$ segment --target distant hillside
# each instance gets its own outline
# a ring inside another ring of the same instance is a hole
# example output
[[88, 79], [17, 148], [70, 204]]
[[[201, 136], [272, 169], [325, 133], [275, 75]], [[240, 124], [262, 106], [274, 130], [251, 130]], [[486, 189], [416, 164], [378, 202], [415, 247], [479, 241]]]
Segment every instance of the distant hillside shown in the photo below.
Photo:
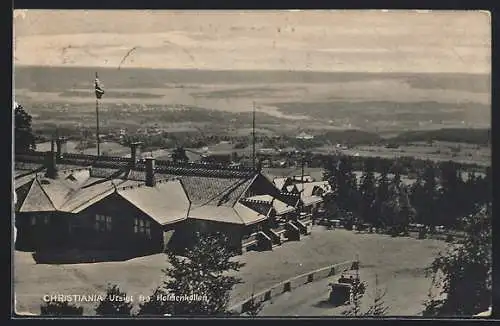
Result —
[[378, 134], [371, 132], [360, 130], [353, 129], [349, 129], [350, 130], [328, 131], [316, 138], [322, 140], [329, 141], [333, 143], [344, 143], [356, 145], [357, 144], [370, 144], [380, 142], [381, 138]]
[[430, 141], [440, 141], [457, 142], [482, 145], [489, 145], [491, 141], [491, 129], [478, 129], [456, 128], [451, 128], [449, 129], [430, 130], [422, 131], [410, 131], [404, 132], [392, 138], [387, 139], [390, 142], [399, 143], [403, 142]]

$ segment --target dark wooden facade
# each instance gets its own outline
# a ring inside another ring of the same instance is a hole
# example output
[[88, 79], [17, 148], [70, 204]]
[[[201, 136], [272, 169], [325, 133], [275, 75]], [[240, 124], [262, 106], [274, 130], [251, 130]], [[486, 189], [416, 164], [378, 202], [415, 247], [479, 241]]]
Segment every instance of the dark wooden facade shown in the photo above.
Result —
[[240, 224], [226, 223], [215, 221], [196, 219], [189, 219], [182, 223], [176, 226], [171, 243], [170, 244], [169, 249], [179, 251], [189, 248], [193, 245], [194, 234], [198, 232], [201, 234], [212, 233], [218, 232], [224, 234], [228, 239], [230, 248], [238, 252], [241, 252], [242, 246], [242, 242], [246, 236], [250, 235], [253, 232], [251, 227], [245, 226]]
[[164, 227], [116, 194], [111, 194], [106, 198], [76, 214], [60, 212], [48, 212], [16, 213], [17, 240], [16, 247], [21, 250], [32, 251], [63, 248], [68, 249], [74, 248], [94, 250], [110, 250], [125, 251], [138, 254], [160, 252], [164, 250], [164, 232], [176, 226], [172, 225]]

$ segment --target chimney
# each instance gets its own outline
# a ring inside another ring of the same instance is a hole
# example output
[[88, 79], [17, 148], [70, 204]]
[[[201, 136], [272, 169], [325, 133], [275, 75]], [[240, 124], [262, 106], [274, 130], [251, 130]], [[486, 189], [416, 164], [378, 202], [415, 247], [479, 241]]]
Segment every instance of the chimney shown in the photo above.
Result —
[[141, 142], [134, 142], [130, 144], [131, 154], [131, 168], [135, 168], [136, 167], [137, 157], [138, 155], [137, 150], [138, 148], [141, 144]]
[[57, 166], [56, 161], [57, 159], [55, 149], [55, 141], [56, 140], [52, 139], [51, 144], [51, 151], [47, 152], [46, 155], [46, 177], [54, 179], [57, 177]]
[[147, 157], [146, 159], [145, 157], [146, 173], [146, 186], [153, 187], [155, 186], [155, 159], [152, 157]]
[[259, 161], [258, 159], [255, 167], [256, 172], [259, 172], [259, 174], [262, 170], [262, 162], [259, 158]]
[[60, 137], [56, 140], [57, 154], [57, 158], [61, 158], [62, 156], [62, 154], [66, 152], [66, 138], [64, 137]]

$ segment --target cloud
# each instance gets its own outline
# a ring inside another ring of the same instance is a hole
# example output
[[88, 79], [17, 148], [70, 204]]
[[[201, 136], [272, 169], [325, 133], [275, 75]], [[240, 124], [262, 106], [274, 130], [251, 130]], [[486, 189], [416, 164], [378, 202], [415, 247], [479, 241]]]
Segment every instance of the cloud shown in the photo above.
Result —
[[[16, 65], [61, 65], [100, 66], [119, 63], [124, 54], [133, 47], [141, 47], [127, 63], [127, 67], [225, 69], [282, 69], [327, 71], [408, 72], [456, 72], [487, 73], [491, 71], [489, 17], [479, 12], [429, 12], [425, 13], [405, 12], [356, 11], [352, 12], [318, 11], [293, 11], [237, 12], [215, 12], [113, 11], [104, 13], [99, 11], [71, 12], [62, 11], [30, 12], [30, 19], [17, 21], [14, 26], [18, 40], [16, 47]], [[72, 51], [66, 51], [62, 60], [61, 49], [69, 47]]]

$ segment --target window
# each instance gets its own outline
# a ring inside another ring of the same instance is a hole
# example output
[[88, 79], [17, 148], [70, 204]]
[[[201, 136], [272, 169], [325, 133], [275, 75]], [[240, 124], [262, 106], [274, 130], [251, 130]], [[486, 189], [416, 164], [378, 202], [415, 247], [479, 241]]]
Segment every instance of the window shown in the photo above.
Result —
[[107, 216], [96, 214], [95, 219], [95, 230], [99, 232], [108, 232], [112, 230], [112, 218], [111, 216]]
[[107, 231], [111, 231], [112, 229], [112, 220], [110, 216], [106, 216], [106, 229]]
[[141, 219], [140, 222], [140, 233], [145, 233], [144, 220]]
[[147, 221], [137, 218], [135, 218], [134, 221], [134, 233], [139, 234], [139, 233], [147, 236], [147, 238], [151, 238], [151, 222], [147, 220]]
[[31, 216], [30, 221], [30, 222], [32, 226], [36, 225], [36, 217], [35, 216]]
[[49, 218], [51, 218], [47, 215], [45, 215], [44, 218], [44, 224], [48, 225], [50, 220]]
[[150, 221], [146, 221], [145, 232], [146, 235], [150, 240], [151, 236], [151, 225]]

